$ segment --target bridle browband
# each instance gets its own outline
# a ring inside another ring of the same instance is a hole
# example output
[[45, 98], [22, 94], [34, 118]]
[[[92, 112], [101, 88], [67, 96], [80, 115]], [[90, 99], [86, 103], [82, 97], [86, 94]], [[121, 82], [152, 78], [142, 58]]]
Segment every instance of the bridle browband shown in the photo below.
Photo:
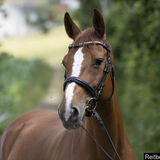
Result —
[[[86, 116], [91, 117], [89, 116], [94, 115], [103, 129], [104, 132], [116, 155], [118, 159], [119, 160], [120, 160], [120, 157], [113, 143], [108, 131], [99, 115], [96, 111], [96, 105], [99, 98], [101, 94], [105, 84], [105, 81], [109, 72], [111, 67], [112, 77], [111, 76], [112, 81], [112, 95], [113, 97], [114, 89], [114, 68], [111, 62], [110, 53], [111, 51], [109, 47], [109, 43], [107, 42], [106, 44], [99, 41], [87, 41], [89, 42], [85, 42], [76, 44], [70, 44], [68, 48], [70, 49], [75, 48], [77, 48], [90, 45], [99, 45], [106, 49], [107, 58], [104, 69], [102, 77], [95, 88], [91, 87], [87, 82], [77, 77], [72, 76], [67, 78], [66, 77], [65, 75], [65, 80], [63, 88], [64, 91], [65, 89], [67, 84], [70, 83], [74, 82], [80, 86], [86, 89], [87, 93], [88, 91], [92, 97], [89, 101], [87, 105], [86, 112]], [[108, 159], [113, 160], [113, 159], [104, 149], [95, 139], [83, 126], [81, 128], [84, 130], [91, 139], [91, 140], [95, 142], [96, 144], [103, 152], [108, 158]]]

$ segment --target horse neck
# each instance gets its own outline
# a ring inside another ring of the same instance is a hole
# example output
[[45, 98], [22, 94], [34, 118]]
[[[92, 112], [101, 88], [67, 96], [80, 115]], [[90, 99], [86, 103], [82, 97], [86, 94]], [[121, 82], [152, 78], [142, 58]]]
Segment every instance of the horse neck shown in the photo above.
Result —
[[[124, 144], [124, 140], [125, 134], [124, 132], [122, 119], [119, 106], [117, 94], [115, 89], [113, 96], [109, 99], [101, 98], [99, 99], [96, 110], [101, 117], [107, 129], [118, 152], [120, 153], [124, 152], [122, 150]], [[86, 126], [87, 128], [98, 142], [102, 145], [107, 152], [114, 157], [114, 154], [110, 144], [105, 136], [103, 131], [99, 124], [98, 123], [95, 117], [91, 116], [93, 117], [87, 119], [87, 124]], [[90, 147], [93, 149], [94, 148], [96, 148], [94, 143], [89, 140], [88, 139], [88, 143], [90, 143]], [[98, 148], [97, 153], [98, 151], [100, 156], [101, 154], [103, 157], [102, 150], [101, 152]], [[104, 96], [103, 94], [102, 97], [105, 97], [105, 92], [103, 92]], [[95, 152], [96, 154], [96, 151]]]

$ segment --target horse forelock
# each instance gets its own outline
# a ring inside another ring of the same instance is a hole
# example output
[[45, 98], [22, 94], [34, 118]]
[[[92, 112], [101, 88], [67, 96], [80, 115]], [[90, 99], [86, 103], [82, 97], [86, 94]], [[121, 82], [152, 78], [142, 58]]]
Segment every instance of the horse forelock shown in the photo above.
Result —
[[96, 41], [94, 40], [105, 42], [106, 40], [106, 36], [104, 35], [103, 39], [99, 38], [96, 33], [94, 28], [89, 28], [81, 32], [80, 33], [75, 40], [74, 43], [81, 43], [89, 41]]

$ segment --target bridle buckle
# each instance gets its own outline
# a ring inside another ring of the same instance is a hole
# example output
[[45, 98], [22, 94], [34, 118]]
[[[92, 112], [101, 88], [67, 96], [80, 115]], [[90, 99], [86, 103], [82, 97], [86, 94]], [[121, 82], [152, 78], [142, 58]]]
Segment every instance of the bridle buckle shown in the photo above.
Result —
[[88, 102], [86, 106], [88, 106], [86, 108], [86, 112], [85, 113], [87, 114], [84, 114], [88, 117], [91, 117], [93, 113], [93, 110], [95, 110], [97, 105], [97, 101], [94, 96], [93, 98], [91, 98]]

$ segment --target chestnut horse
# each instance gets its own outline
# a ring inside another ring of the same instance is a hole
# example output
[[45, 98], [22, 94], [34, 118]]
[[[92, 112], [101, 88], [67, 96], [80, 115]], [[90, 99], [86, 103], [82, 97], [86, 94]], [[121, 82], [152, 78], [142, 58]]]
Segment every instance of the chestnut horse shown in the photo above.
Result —
[[[124, 130], [121, 114], [116, 91], [116, 86], [113, 88], [115, 81], [113, 76], [112, 67], [114, 63], [111, 46], [106, 47], [105, 24], [102, 16], [100, 12], [94, 9], [93, 22], [93, 27], [85, 30], [81, 31], [73, 21], [68, 13], [65, 14], [64, 21], [66, 31], [69, 37], [73, 39], [73, 44], [69, 47], [69, 51], [62, 61], [66, 71], [65, 72], [66, 79], [64, 87], [64, 95], [61, 103], [59, 107], [59, 117], [54, 111], [48, 110], [36, 110], [25, 114], [16, 119], [8, 128], [4, 133], [1, 139], [0, 150], [0, 160], [101, 160], [108, 159], [104, 153], [89, 137], [84, 130], [84, 127], [96, 140], [113, 159], [117, 159], [116, 155], [106, 138], [103, 131], [94, 116], [88, 117], [85, 116], [87, 111], [86, 109], [89, 101], [94, 95], [93, 90], [98, 94], [101, 89], [101, 95], [98, 96], [96, 110], [103, 120], [106, 127], [112, 139], [114, 145], [119, 155], [122, 160], [134, 160], [136, 159], [128, 139]], [[105, 85], [100, 89], [102, 85], [98, 86], [96, 91], [94, 90], [103, 77], [106, 63], [108, 67], [108, 73], [103, 84]], [[111, 57], [107, 58], [106, 49], [108, 50]]]

